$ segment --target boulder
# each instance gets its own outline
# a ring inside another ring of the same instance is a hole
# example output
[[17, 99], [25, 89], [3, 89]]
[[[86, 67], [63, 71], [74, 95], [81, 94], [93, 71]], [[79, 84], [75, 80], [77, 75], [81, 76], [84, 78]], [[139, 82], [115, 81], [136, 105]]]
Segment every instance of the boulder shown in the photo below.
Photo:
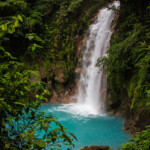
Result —
[[82, 150], [109, 150], [109, 147], [107, 146], [96, 146], [92, 145], [94, 146], [84, 146], [86, 147], [79, 149]]

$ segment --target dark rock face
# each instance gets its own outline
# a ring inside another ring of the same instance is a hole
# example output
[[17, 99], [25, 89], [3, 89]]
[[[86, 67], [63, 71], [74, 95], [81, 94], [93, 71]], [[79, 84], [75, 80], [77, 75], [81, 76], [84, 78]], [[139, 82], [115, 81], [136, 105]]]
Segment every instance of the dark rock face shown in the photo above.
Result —
[[[134, 135], [137, 133], [135, 132], [139, 132], [145, 129], [145, 125], [146, 126], [150, 124], [150, 112], [142, 110], [145, 109], [141, 107], [141, 109], [131, 109], [132, 101], [128, 96], [124, 89], [124, 94], [123, 91], [120, 95], [122, 100], [120, 104], [114, 103], [112, 97], [109, 91], [106, 92], [108, 92], [107, 97], [107, 111], [108, 113], [116, 115], [121, 117], [125, 119], [125, 123], [124, 124], [123, 129], [129, 133], [129, 134]], [[141, 110], [143, 111], [138, 111]]]
[[124, 124], [123, 129], [132, 135], [133, 135], [139, 130], [135, 127], [135, 123], [134, 120], [126, 120]]
[[107, 146], [84, 146], [86, 147], [79, 149], [82, 150], [109, 150], [109, 147]]

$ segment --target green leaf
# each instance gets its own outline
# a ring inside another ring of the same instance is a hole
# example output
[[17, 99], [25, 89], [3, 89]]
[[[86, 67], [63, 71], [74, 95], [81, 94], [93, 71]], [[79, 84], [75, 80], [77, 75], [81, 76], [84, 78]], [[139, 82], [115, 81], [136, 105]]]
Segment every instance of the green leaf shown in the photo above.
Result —
[[2, 26], [2, 30], [5, 31], [7, 30], [7, 24], [3, 24]]
[[32, 51], [34, 52], [36, 48], [36, 44], [34, 43], [32, 47]]
[[50, 126], [48, 126], [50, 125], [46, 123], [42, 125], [45, 132], [47, 132]]
[[31, 34], [26, 34], [26, 38], [28, 38], [30, 40], [34, 39], [35, 40], [40, 42], [44, 42], [43, 41], [40, 37], [35, 34], [37, 33], [29, 33]]
[[72, 142], [70, 138], [65, 134], [63, 134], [63, 137], [70, 143], [68, 144], [72, 144]]
[[43, 41], [40, 37], [36, 35], [35, 38], [36, 41], [42, 42]]
[[20, 102], [14, 102], [14, 104], [19, 105], [25, 106], [23, 105], [26, 105]]
[[43, 148], [46, 147], [46, 143], [40, 139], [39, 141], [38, 139], [38, 143], [37, 143], [39, 147]]
[[40, 96], [38, 95], [36, 95], [37, 100]]
[[19, 23], [17, 19], [14, 24], [15, 27], [18, 27]]
[[21, 16], [19, 15], [17, 16], [20, 21], [23, 22], [23, 20]]
[[50, 92], [48, 90], [44, 90], [44, 93], [48, 95], [50, 95]]
[[0, 101], [4, 101], [4, 98], [0, 98]]
[[14, 34], [13, 33], [12, 27], [9, 27], [8, 29], [8, 33], [10, 34]]
[[24, 94], [23, 91], [20, 91], [20, 93], [23, 97]]
[[75, 139], [78, 140], [76, 136], [72, 133], [68, 133]]
[[1, 46], [0, 45], [0, 50], [5, 51], [5, 49]]

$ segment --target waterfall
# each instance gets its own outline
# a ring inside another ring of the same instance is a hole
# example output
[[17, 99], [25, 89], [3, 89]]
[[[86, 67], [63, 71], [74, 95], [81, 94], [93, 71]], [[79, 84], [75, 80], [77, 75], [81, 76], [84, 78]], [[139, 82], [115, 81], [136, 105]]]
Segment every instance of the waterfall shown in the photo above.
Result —
[[[79, 85], [78, 90], [79, 92], [77, 98], [77, 104], [81, 112], [82, 111], [91, 112], [92, 114], [96, 114], [103, 113], [105, 109], [104, 108], [104, 100], [102, 100], [102, 93], [105, 91], [106, 87], [106, 80], [107, 80], [106, 76], [103, 71], [99, 72], [99, 68], [95, 67], [98, 58], [103, 56], [106, 55], [106, 52], [109, 47], [112, 31], [111, 26], [113, 21], [115, 17], [115, 11], [113, 10], [118, 8], [120, 4], [119, 1], [115, 1], [106, 8], [101, 9], [95, 22], [90, 27], [89, 32], [89, 36], [86, 43], [86, 48], [83, 55], [82, 66], [82, 71], [80, 77]], [[110, 9], [113, 8], [115, 8], [114, 9]]]

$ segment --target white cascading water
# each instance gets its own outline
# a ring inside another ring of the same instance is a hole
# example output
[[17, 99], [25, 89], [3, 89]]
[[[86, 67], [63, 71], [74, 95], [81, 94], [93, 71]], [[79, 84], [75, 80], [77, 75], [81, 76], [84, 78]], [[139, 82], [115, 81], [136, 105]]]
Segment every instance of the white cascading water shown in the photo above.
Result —
[[[110, 4], [108, 8], [105, 8], [101, 9], [95, 22], [95, 23], [90, 26], [88, 40], [87, 38], [86, 48], [83, 54], [82, 67], [82, 72], [80, 76], [80, 78], [78, 90], [77, 102], [76, 104], [72, 104], [64, 105], [60, 106], [59, 110], [75, 114], [75, 115], [78, 114], [83, 116], [98, 115], [103, 115], [104, 113], [104, 102], [102, 94], [106, 89], [106, 85], [107, 77], [104, 73], [103, 71], [99, 72], [99, 68], [95, 66], [98, 58], [103, 56], [106, 55], [106, 52], [109, 47], [111, 37], [112, 33], [112, 29], [111, 26], [116, 14], [114, 9], [118, 9], [120, 4], [120, 2], [119, 1], [115, 1], [111, 4]], [[110, 8], [115, 8], [113, 9]]]
[[111, 28], [112, 22], [115, 16], [115, 11], [112, 9], [108, 9], [111, 8], [111, 7], [117, 9], [120, 5], [119, 1], [116, 1], [112, 3], [114, 4], [109, 5], [109, 8], [105, 8], [100, 10], [98, 17], [94, 24], [90, 26], [89, 36], [86, 44], [86, 48], [83, 55], [82, 70], [82, 72], [80, 78], [79, 92], [78, 96], [77, 101], [78, 104], [84, 107], [83, 110], [89, 111], [93, 114], [102, 113], [104, 112], [104, 101], [102, 101], [102, 94], [104, 86], [102, 83], [107, 83], [102, 81], [107, 79], [104, 76], [102, 71], [99, 72], [99, 68], [95, 67], [98, 58], [103, 56], [106, 55], [106, 52], [109, 47], [110, 40], [112, 33]]

